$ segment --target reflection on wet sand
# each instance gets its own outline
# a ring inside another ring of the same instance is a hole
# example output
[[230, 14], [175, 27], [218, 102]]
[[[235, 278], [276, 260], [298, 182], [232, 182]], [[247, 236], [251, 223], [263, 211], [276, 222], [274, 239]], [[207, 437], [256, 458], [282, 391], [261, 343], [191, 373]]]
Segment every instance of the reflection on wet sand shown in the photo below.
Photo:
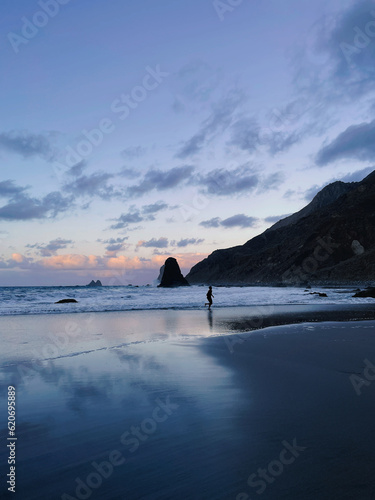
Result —
[[[370, 457], [375, 444], [368, 434], [374, 409], [373, 398], [358, 398], [348, 382], [348, 372], [355, 371], [369, 352], [375, 352], [371, 330], [364, 330], [360, 323], [350, 326], [361, 329], [354, 334], [330, 325], [317, 336], [319, 325], [313, 330], [304, 329], [302, 336], [299, 326], [241, 335], [230, 351], [223, 338], [193, 339], [203, 333], [211, 336], [226, 332], [234, 333], [246, 328], [254, 310], [215, 311], [182, 312], [166, 311], [158, 316], [151, 330], [143, 332], [143, 342], [134, 343], [149, 320], [140, 313], [127, 323], [124, 315], [100, 317], [75, 343], [67, 346], [56, 359], [33, 359], [29, 352], [40, 351], [46, 331], [28, 331], [28, 350], [15, 352], [11, 348], [1, 353], [0, 378], [2, 389], [0, 400], [3, 409], [7, 385], [14, 385], [17, 391], [18, 463], [19, 477], [18, 492], [21, 499], [60, 498], [65, 493], [77, 499], [77, 477], [86, 485], [95, 464], [102, 463], [118, 452], [124, 460], [108, 478], [102, 478], [99, 490], [91, 489], [100, 499], [137, 498], [234, 499], [247, 488], [247, 479], [251, 473], [268, 464], [280, 451], [280, 442], [295, 439], [309, 450], [293, 466], [293, 473], [280, 476], [274, 488], [267, 488], [267, 497], [272, 499], [295, 498], [328, 500], [335, 497], [333, 481], [341, 481], [344, 499], [344, 487], [351, 487], [344, 473], [349, 434], [362, 457]], [[328, 484], [327, 493], [314, 489], [319, 482], [319, 464], [326, 461], [325, 448], [320, 447], [322, 433], [333, 462], [338, 472]], [[356, 458], [354, 479], [365, 485], [366, 462]], [[303, 488], [307, 480], [306, 469], [311, 477], [309, 498]], [[1, 464], [6, 460], [3, 448], [0, 452]]]
[[[25, 471], [19, 489], [23, 499], [58, 497], [65, 492], [74, 496], [76, 477], [85, 478], [90, 473], [90, 462], [104, 460], [110, 450], [120, 450], [126, 460], [119, 475], [114, 475], [100, 490], [100, 499], [110, 499], [118, 497], [137, 498], [159, 492], [161, 497], [179, 477], [181, 491], [186, 499], [193, 496], [194, 484], [213, 483], [217, 465], [222, 489], [226, 486], [233, 471], [228, 462], [218, 461], [217, 446], [225, 451], [233, 448], [237, 433], [230, 418], [239, 401], [237, 390], [233, 387], [231, 371], [219, 365], [199, 349], [195, 343], [156, 343], [152, 342], [79, 355], [74, 357], [51, 361], [35, 370], [30, 361], [23, 363], [32, 371], [23, 378], [9, 359], [0, 372], [5, 385], [11, 381], [17, 388], [20, 433], [23, 437], [30, 430], [28, 439], [19, 442], [19, 469]], [[162, 418], [161, 410], [155, 414], [157, 404], [166, 409], [178, 407], [165, 422], [153, 423], [151, 415]], [[42, 438], [37, 426], [46, 421], [46, 431]], [[135, 438], [143, 445], [131, 453]], [[64, 480], [54, 476], [64, 469]], [[33, 464], [32, 469], [37, 475], [28, 473], [30, 460]], [[151, 429], [155, 428], [149, 436], [144, 430]], [[52, 451], [53, 461], [47, 458]], [[120, 438], [128, 433], [127, 440]], [[52, 466], [43, 466], [46, 461]], [[180, 476], [183, 470], [185, 479]], [[229, 442], [225, 436], [231, 436]]]
[[213, 329], [213, 314], [211, 309], [209, 310], [208, 311], [208, 318], [209, 328], [212, 333]]

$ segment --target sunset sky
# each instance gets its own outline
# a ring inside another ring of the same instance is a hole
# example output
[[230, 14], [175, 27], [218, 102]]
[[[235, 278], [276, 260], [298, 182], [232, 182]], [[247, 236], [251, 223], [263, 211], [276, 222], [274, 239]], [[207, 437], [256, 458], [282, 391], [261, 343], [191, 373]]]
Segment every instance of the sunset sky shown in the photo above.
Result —
[[84, 285], [94, 278], [106, 284], [151, 284], [168, 255], [177, 258], [184, 273], [214, 250], [242, 244], [277, 221], [307, 204], [321, 187], [334, 180], [357, 181], [373, 170], [375, 147], [375, 5], [373, 1], [317, 0], [214, 0], [139, 0], [130, 3], [123, 0], [3, 0], [0, 6], [1, 67], [0, 178], [0, 285]]

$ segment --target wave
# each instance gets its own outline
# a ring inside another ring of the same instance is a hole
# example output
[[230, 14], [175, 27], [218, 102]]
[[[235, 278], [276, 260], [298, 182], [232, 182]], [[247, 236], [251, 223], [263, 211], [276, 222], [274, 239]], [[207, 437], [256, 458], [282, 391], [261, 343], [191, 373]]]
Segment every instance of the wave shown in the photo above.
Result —
[[[206, 299], [206, 287], [198, 286], [184, 287], [172, 289], [163, 289], [155, 287], [131, 287], [131, 294], [128, 286], [123, 287], [104, 287], [93, 289], [82, 287], [0, 287], [0, 316], [88, 313], [152, 310], [184, 310], [203, 309]], [[258, 287], [214, 287], [214, 307], [219, 308], [237, 306], [251, 306], [265, 304], [273, 305], [310, 304], [322, 303], [333, 304], [368, 303], [374, 300], [353, 298], [354, 290], [339, 288], [324, 288], [327, 297], [311, 296], [311, 291], [300, 288]], [[56, 304], [60, 299], [74, 298], [78, 303]]]

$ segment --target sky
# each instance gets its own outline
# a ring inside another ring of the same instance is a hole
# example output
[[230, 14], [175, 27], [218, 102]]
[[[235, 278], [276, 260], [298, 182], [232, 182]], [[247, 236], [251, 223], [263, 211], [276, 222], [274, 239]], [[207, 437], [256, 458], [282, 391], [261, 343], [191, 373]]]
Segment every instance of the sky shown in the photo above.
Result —
[[0, 286], [82, 285], [99, 278], [105, 285], [152, 284], [167, 257], [176, 257], [184, 275], [192, 266], [217, 249], [241, 245], [283, 217], [302, 209], [322, 187], [337, 180], [359, 181], [375, 169], [375, 1], [300, 0], [138, 0], [134, 2], [94, 0], [2, 0], [0, 7], [0, 92]]

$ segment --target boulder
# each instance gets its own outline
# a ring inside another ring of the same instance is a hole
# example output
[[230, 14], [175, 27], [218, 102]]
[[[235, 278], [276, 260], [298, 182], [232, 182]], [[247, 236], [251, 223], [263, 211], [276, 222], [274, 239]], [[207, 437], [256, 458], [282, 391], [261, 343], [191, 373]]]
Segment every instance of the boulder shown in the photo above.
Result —
[[188, 282], [183, 276], [180, 270], [177, 260], [171, 257], [165, 261], [164, 267], [164, 271], [162, 276], [160, 285], [157, 287], [172, 287], [185, 286], [189, 286]]
[[85, 286], [90, 287], [101, 287], [102, 285], [101, 281], [99, 280], [95, 281], [93, 280], [87, 285]]
[[360, 298], [358, 297], [365, 298], [369, 297], [371, 298], [375, 298], [375, 288], [373, 287], [374, 288], [369, 288], [365, 290], [359, 292], [354, 295], [353, 297], [355, 297]]
[[357, 255], [362, 255], [365, 251], [364, 247], [362, 246], [358, 240], [353, 240], [351, 246], [351, 248], [354, 254]]
[[74, 299], [62, 299], [62, 300], [55, 302], [55, 304], [59, 304], [72, 303], [78, 303], [78, 301]]

